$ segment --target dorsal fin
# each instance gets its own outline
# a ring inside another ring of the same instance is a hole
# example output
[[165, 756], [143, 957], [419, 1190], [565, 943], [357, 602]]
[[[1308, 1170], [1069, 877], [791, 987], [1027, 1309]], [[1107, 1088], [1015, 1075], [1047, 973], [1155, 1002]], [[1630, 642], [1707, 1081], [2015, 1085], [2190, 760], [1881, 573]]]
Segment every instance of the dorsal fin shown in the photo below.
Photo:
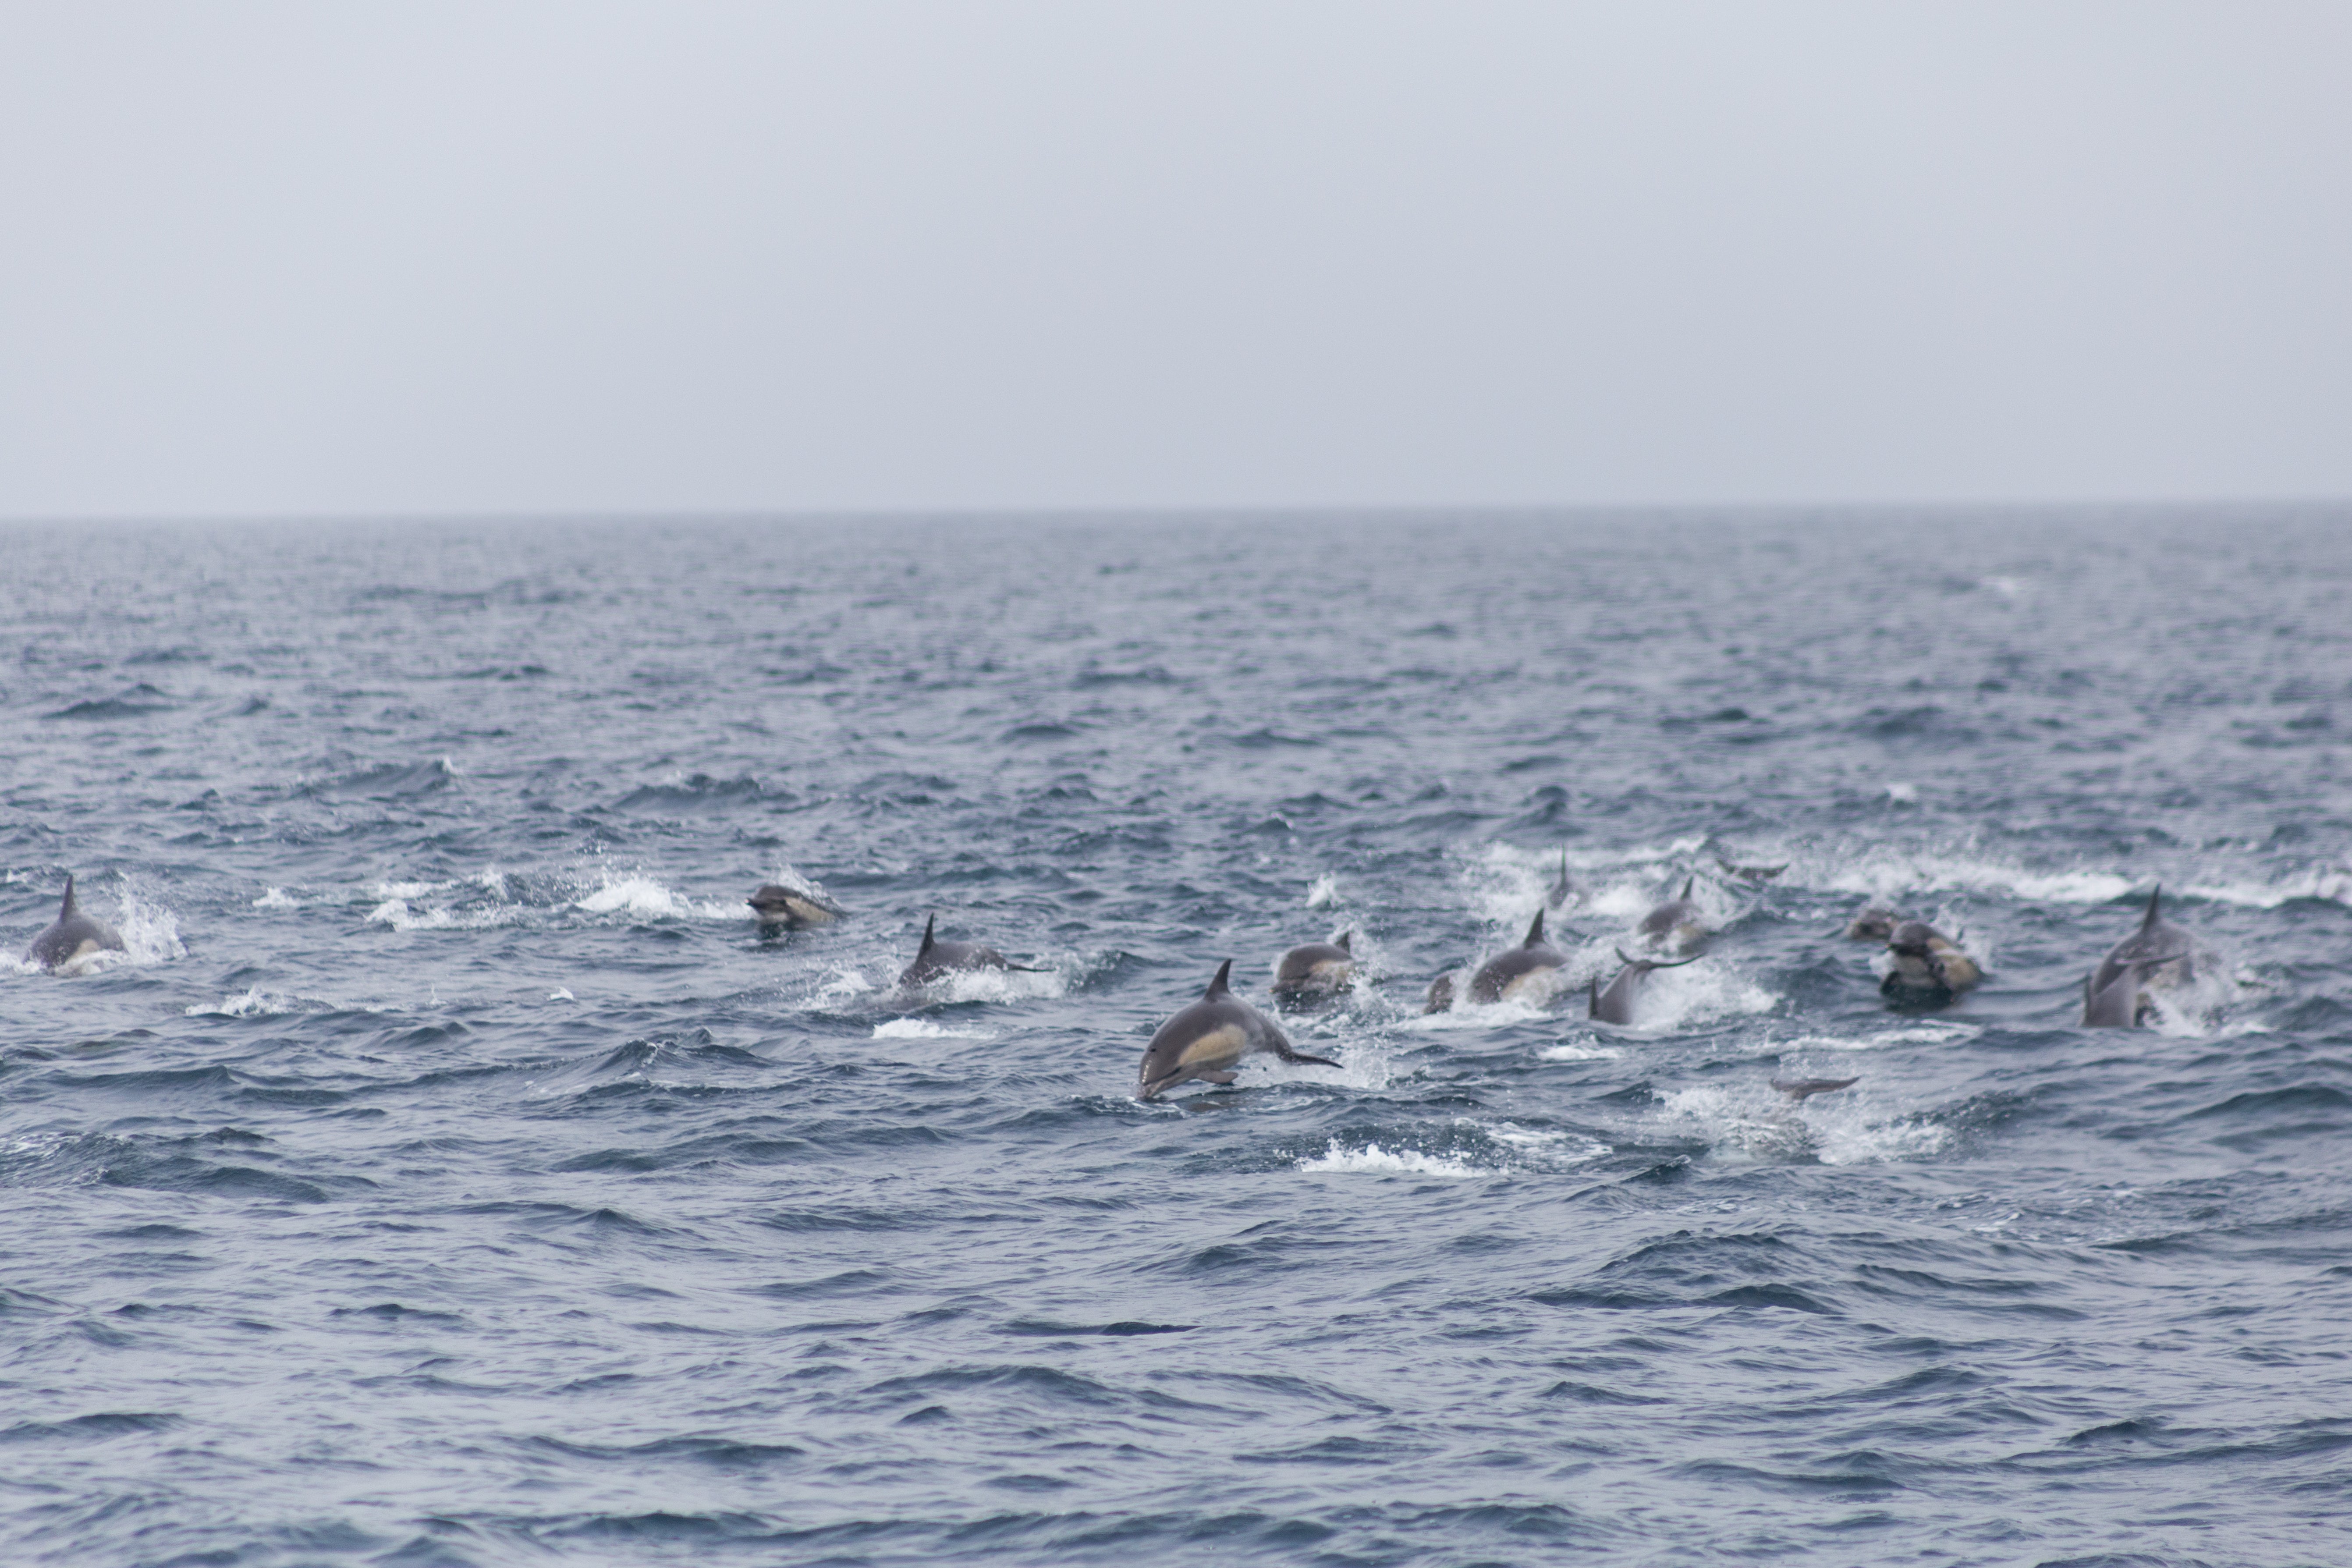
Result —
[[1542, 944], [1544, 940], [1543, 926], [1543, 910], [1539, 908], [1537, 911], [1522, 945], [1524, 947], [1532, 948]]
[[1352, 929], [1340, 934], [1336, 944], [1344, 952], [1352, 952], [1351, 943]]
[[2141, 930], [2145, 931], [2150, 931], [2159, 922], [2160, 883], [2153, 889], [2143, 921]]
[[1229, 976], [1233, 960], [1229, 959], [1223, 962], [1203, 994], [1202, 1001], [1213, 1001], [1222, 998], [1229, 994]]
[[1588, 978], [1588, 1017], [1599, 1017], [1598, 1006], [1600, 993], [1599, 982], [1597, 974]]
[[60, 921], [71, 919], [77, 914], [73, 876], [69, 873], [67, 879], [58, 918]]
[[929, 917], [919, 951], [919, 958], [921, 952], [928, 952], [936, 944], [934, 932], [936, 917], [935, 912]]
[[1690, 898], [1695, 885], [1695, 876], [1686, 876], [1686, 880], [1678, 897], [1682, 900], [1686, 900]]

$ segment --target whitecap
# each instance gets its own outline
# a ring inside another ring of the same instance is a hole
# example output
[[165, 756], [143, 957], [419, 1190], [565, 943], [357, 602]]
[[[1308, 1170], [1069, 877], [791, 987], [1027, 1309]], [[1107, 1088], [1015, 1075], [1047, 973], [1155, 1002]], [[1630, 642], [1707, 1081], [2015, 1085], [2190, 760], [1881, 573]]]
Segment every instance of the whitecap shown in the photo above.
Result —
[[1328, 874], [1318, 878], [1309, 885], [1305, 899], [1305, 905], [1311, 910], [1329, 907], [1338, 901], [1339, 894], [1336, 877]]
[[1356, 1150], [1344, 1149], [1334, 1136], [1322, 1154], [1298, 1159], [1295, 1167], [1304, 1173], [1360, 1173], [1432, 1176], [1465, 1180], [1500, 1173], [1481, 1169], [1458, 1158], [1427, 1154], [1406, 1147], [1391, 1151], [1373, 1142]]
[[300, 908], [299, 901], [288, 894], [282, 888], [272, 886], [268, 888], [263, 895], [252, 900], [252, 907], [258, 909], [287, 910]]
[[918, 1018], [901, 1018], [887, 1021], [873, 1026], [872, 1037], [878, 1039], [953, 1039], [989, 1040], [997, 1037], [996, 1031], [974, 1026], [945, 1025]]

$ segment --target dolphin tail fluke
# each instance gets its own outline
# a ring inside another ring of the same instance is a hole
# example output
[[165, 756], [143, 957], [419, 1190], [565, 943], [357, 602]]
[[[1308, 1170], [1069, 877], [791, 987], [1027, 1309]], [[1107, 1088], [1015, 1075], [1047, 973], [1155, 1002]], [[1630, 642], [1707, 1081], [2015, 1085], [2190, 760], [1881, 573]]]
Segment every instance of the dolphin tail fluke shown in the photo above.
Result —
[[1227, 959], [1222, 964], [1203, 994], [1202, 1000], [1211, 1001], [1221, 999], [1229, 994], [1229, 979], [1233, 960]]
[[1530, 948], [1540, 945], [1544, 940], [1543, 925], [1544, 914], [1540, 907], [1536, 913], [1522, 945]]

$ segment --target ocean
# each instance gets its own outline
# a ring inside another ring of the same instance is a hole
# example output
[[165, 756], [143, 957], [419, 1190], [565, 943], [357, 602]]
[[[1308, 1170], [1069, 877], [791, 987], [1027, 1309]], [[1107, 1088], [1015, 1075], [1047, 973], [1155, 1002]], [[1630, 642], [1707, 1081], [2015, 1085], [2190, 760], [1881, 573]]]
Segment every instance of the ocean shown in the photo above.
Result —
[[[2250, 508], [9, 525], [0, 607], [0, 1560], [19, 1564], [983, 1563], [2337, 1564], [2352, 1549], [2352, 511]], [[1357, 989], [1282, 1026], [1336, 1069], [1253, 1058], [1235, 1084], [1132, 1099], [1144, 1043], [1224, 962], [1262, 1007], [1280, 952], [1350, 932]], [[2082, 1028], [2082, 981], [2160, 888], [2202, 961], [2141, 1029]], [[1987, 978], [1948, 1008], [1892, 1008], [1847, 921], [1874, 897], [1958, 937]], [[1620, 1028], [1585, 1016], [1643, 911], [1688, 881], [1713, 937]], [[1430, 981], [1516, 944], [1565, 863], [1575, 890], [1548, 916], [1566, 1001], [1421, 1010]], [[62, 978], [12, 962], [54, 917], [66, 874], [125, 946]], [[908, 993], [896, 984], [929, 917], [1026, 965]], [[848, 918], [808, 931], [762, 931], [743, 899], [776, 879], [824, 890]], [[1855, 1079], [1799, 1102], [1772, 1079]]]

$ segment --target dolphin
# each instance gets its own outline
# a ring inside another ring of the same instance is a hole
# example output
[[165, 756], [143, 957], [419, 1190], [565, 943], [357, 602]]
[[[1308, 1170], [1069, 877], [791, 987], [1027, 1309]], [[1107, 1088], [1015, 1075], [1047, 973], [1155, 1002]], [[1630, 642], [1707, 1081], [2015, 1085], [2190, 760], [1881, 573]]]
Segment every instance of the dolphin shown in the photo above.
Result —
[[118, 931], [79, 910], [75, 899], [73, 877], [68, 873], [59, 912], [55, 922], [37, 937], [26, 952], [26, 962], [52, 972], [64, 971], [103, 951], [125, 952], [125, 945]]
[[902, 989], [913, 989], [958, 973], [972, 973], [991, 970], [1036, 972], [1029, 966], [1013, 963], [993, 949], [982, 944], [939, 941], [935, 936], [936, 915], [929, 917], [918, 953], [899, 976], [898, 984]]
[[1446, 1012], [1452, 1009], [1455, 997], [1454, 972], [1447, 971], [1435, 977], [1429, 987], [1423, 1010], [1423, 1016]]
[[1555, 910], [1562, 907], [1575, 895], [1576, 889], [1570, 875], [1566, 849], [1561, 849], [1559, 874], [1547, 897], [1548, 906]]
[[1326, 998], [1353, 984], [1354, 969], [1350, 931], [1341, 934], [1334, 942], [1304, 944], [1287, 951], [1280, 960], [1271, 989], [1280, 1000], [1294, 1004]]
[[1771, 1087], [1801, 1102], [1811, 1095], [1843, 1089], [1858, 1081], [1858, 1077], [1841, 1079], [1770, 1079]]
[[1596, 974], [1589, 983], [1588, 1016], [1593, 1020], [1618, 1025], [1631, 1025], [1637, 997], [1649, 973], [1656, 969], [1678, 967], [1696, 962], [1697, 955], [1671, 962], [1640, 959], [1625, 954], [1620, 947], [1616, 953], [1624, 966], [1605, 989], [1601, 987]]
[[1849, 940], [1884, 942], [1892, 937], [1896, 927], [1903, 922], [1902, 918], [1891, 905], [1874, 900], [1865, 904], [1853, 917], [1845, 932]]
[[2151, 893], [2140, 927], [2108, 952], [2088, 982], [2092, 995], [2105, 994], [2128, 967], [2147, 966], [2141, 984], [2180, 984], [2194, 980], [2193, 942], [2187, 931], [2164, 921], [2160, 914], [2160, 883]]
[[1743, 880], [1759, 883], [1770, 880], [1787, 869], [1789, 863], [1785, 862], [1778, 865], [1736, 864], [1717, 854], [1716, 862], [1727, 875]]
[[847, 911], [831, 899], [810, 889], [795, 889], [774, 883], [762, 884], [745, 901], [754, 909], [761, 925], [801, 929], [828, 924], [845, 917]]
[[2154, 1005], [2144, 990], [2147, 973], [2170, 960], [2155, 959], [2136, 961], [2123, 967], [2104, 988], [2095, 988], [2095, 976], [2085, 976], [2082, 1024], [2085, 1027], [2137, 1027]]
[[1156, 1030], [1140, 1061], [1135, 1100], [1152, 1100], [1168, 1089], [1194, 1078], [1222, 1086], [1235, 1081], [1233, 1068], [1250, 1054], [1272, 1054], [1286, 1063], [1339, 1067], [1336, 1061], [1296, 1052], [1273, 1021], [1230, 994], [1229, 982], [1232, 959], [1223, 962], [1201, 998], [1178, 1011]]
[[1888, 939], [1888, 950], [1894, 956], [1894, 965], [1882, 979], [1881, 994], [1898, 1003], [1942, 1006], [1980, 981], [1981, 970], [1965, 952], [1926, 922], [1907, 920], [1897, 926]]
[[1687, 877], [1680, 893], [1675, 898], [1653, 908], [1643, 918], [1637, 928], [1638, 934], [1658, 944], [1673, 942], [1686, 943], [1706, 934], [1704, 918], [1691, 899], [1696, 877]]
[[1522, 992], [1547, 983], [1538, 980], [1566, 965], [1567, 956], [1546, 940], [1543, 929], [1544, 912], [1538, 908], [1523, 943], [1487, 961], [1475, 973], [1469, 983], [1468, 998], [1475, 1003], [1491, 1004], [1518, 996]]

